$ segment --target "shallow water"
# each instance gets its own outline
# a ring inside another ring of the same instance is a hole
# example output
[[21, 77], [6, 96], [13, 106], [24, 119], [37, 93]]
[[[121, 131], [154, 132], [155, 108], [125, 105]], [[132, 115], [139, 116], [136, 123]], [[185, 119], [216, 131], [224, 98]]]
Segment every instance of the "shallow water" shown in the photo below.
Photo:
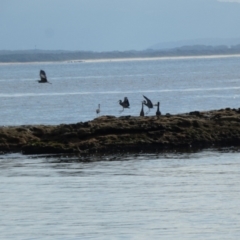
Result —
[[[0, 155], [0, 239], [62, 239], [66, 240], [81, 239], [236, 239], [240, 237], [239, 184], [240, 179], [239, 162], [240, 156], [239, 149], [211, 149], [188, 153], [132, 154], [98, 156], [85, 158], [50, 156], [26, 156], [19, 154], [10, 154]], [[142, 94], [147, 96], [155, 103], [160, 100], [162, 113], [179, 113], [200, 110], [210, 110], [228, 107], [239, 108], [240, 71], [239, 64], [240, 57], [220, 58], [170, 59], [146, 61], [55, 63], [13, 64], [0, 64], [0, 77], [1, 125], [50, 124], [73, 123], [90, 120], [96, 117], [95, 111], [99, 103], [101, 104], [101, 115], [129, 115], [138, 116], [141, 108]], [[51, 84], [37, 84], [39, 69], [44, 69]], [[131, 106], [121, 114], [118, 99], [129, 98]], [[149, 115], [154, 115], [156, 109], [150, 111]]]

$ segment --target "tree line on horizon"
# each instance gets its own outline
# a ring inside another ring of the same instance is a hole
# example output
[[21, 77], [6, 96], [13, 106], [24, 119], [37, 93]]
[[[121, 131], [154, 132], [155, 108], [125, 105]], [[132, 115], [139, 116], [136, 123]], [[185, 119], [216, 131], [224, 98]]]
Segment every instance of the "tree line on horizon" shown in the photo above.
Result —
[[0, 62], [4, 63], [8, 62], [12, 63], [17, 62], [35, 62], [58, 61], [84, 60], [109, 59], [132, 58], [160, 57], [183, 56], [215, 55], [240, 54], [240, 44], [233, 46], [229, 47], [225, 45], [217, 46], [196, 45], [190, 46], [184, 46], [170, 49], [158, 50], [148, 49], [141, 51], [137, 51], [133, 50], [129, 51], [115, 51], [103, 52], [81, 51], [74, 51], [52, 50], [24, 50], [12, 51], [4, 50], [0, 51]]

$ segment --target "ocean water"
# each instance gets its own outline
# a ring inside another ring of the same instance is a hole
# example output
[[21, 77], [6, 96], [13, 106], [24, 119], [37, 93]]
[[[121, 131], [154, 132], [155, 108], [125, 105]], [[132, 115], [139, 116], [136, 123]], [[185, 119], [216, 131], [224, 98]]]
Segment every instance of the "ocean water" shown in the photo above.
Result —
[[[218, 109], [228, 107], [239, 108], [240, 72], [239, 65], [240, 57], [231, 58], [202, 58], [170, 59], [147, 61], [91, 62], [63, 63], [8, 64], [0, 65], [0, 77], [1, 125], [46, 124], [72, 123], [91, 120], [96, 117], [96, 107], [101, 103], [101, 115], [131, 115], [138, 116], [141, 109], [141, 103], [144, 95], [151, 99], [154, 104], [160, 101], [162, 113], [179, 113], [200, 110]], [[40, 84], [36, 81], [39, 77], [39, 69], [44, 69], [51, 84]], [[120, 114], [121, 107], [118, 102], [126, 96], [130, 102], [130, 108]], [[148, 115], [154, 115], [156, 110], [152, 110]]]
[[[101, 156], [90, 156], [86, 158], [41, 155], [29, 156], [18, 154], [5, 154], [0, 156], [0, 239], [138, 239], [238, 239], [240, 235], [240, 214], [238, 206], [240, 197], [239, 184], [240, 170], [239, 166], [240, 152], [236, 147], [226, 149], [209, 149], [184, 153], [179, 152], [156, 154], [129, 154]], [[239, 109], [240, 87], [240, 57], [204, 57], [200, 58], [173, 58], [153, 60], [113, 61], [98, 61], [51, 63], [0, 64], [0, 76], [1, 126], [33, 124], [48, 124], [73, 123], [91, 120], [97, 117], [95, 110], [101, 103], [101, 115], [129, 115], [138, 116], [141, 109], [142, 94], [148, 97], [155, 103], [160, 100], [162, 114], [209, 110], [230, 107]], [[45, 70], [51, 84], [38, 84], [40, 68]], [[130, 108], [120, 113], [121, 107], [118, 102], [126, 96], [130, 99]], [[147, 115], [154, 115], [157, 109], [153, 109]]]

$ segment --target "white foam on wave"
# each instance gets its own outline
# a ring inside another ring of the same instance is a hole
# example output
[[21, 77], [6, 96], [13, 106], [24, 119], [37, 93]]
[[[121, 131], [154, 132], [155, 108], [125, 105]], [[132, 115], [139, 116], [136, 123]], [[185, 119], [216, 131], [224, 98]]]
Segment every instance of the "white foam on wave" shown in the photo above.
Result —
[[5, 98], [24, 97], [32, 97], [51, 96], [59, 96], [78, 95], [95, 95], [100, 94], [98, 95], [105, 94], [123, 94], [148, 93], [155, 93], [174, 92], [180, 92], [178, 93], [185, 92], [193, 92], [212, 91], [216, 91], [235, 90], [239, 90], [240, 86], [238, 87], [233, 87], [217, 88], [219, 87], [213, 88], [198, 88], [178, 89], [173, 89], [153, 90], [149, 90], [141, 89], [137, 91], [113, 91], [93, 92], [59, 92], [39, 93], [23, 93], [3, 94], [5, 93], [0, 94], [0, 98]]
[[[70, 76], [53, 77], [49, 77], [49, 79], [58, 81], [72, 80], [81, 79], [108, 79], [115, 78], [113, 79], [120, 78], [126, 77], [124, 78], [131, 77], [142, 77], [153, 76], [156, 74], [152, 74], [148, 73], [149, 74], [134, 74], [116, 75], [103, 75], [79, 76]], [[30, 81], [34, 83], [35, 84], [38, 80], [30, 78], [20, 78], [22, 79], [18, 79], [18, 81], [26, 81], [30, 82]], [[0, 82], [11, 82], [16, 81], [15, 77], [14, 79], [0, 79]]]

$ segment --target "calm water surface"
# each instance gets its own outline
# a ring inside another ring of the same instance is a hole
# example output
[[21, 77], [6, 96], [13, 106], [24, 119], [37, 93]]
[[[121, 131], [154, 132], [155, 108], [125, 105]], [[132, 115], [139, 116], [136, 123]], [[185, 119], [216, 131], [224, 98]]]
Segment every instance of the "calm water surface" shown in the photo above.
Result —
[[210, 150], [195, 153], [147, 155], [133, 155], [111, 156], [98, 158], [96, 162], [79, 162], [79, 159], [74, 159], [43, 157], [26, 158], [20, 155], [6, 155], [0, 158], [1, 171], [0, 178], [0, 223], [0, 239], [120, 239], [240, 239], [240, 214], [239, 205], [240, 165], [239, 161], [240, 155], [239, 151], [216, 151]]
[[[189, 153], [129, 154], [91, 157], [84, 159], [71, 157], [45, 156], [26, 156], [19, 154], [0, 155], [0, 239], [113, 239], [240, 239], [239, 183], [240, 175], [239, 164], [240, 154], [239, 149], [211, 149], [202, 151]], [[172, 59], [145, 61], [100, 62], [12, 64], [0, 65], [0, 77], [1, 125], [48, 124], [73, 123], [90, 120], [96, 117], [95, 110], [100, 102], [102, 115], [128, 115], [138, 116], [141, 108], [142, 94], [148, 96], [155, 103], [160, 100], [162, 113], [179, 113], [197, 110], [208, 110], [228, 107], [239, 108], [240, 88], [240, 58], [235, 57], [228, 58]], [[40, 69], [45, 69], [51, 84], [40, 84], [36, 83]], [[118, 100], [129, 97], [131, 107], [120, 114]], [[155, 109], [148, 114], [154, 115]]]
[[[218, 109], [227, 107], [238, 108], [240, 97], [240, 67], [240, 57], [224, 58], [177, 59], [142, 61], [102, 62], [56, 63], [16, 64], [0, 65], [0, 77], [1, 125], [44, 124], [75, 123], [75, 122], [91, 120], [96, 117], [96, 107], [101, 103], [101, 115], [109, 115], [120, 116], [119, 110], [123, 109], [117, 102], [127, 96], [130, 102], [130, 109], [125, 110], [121, 115], [128, 115], [139, 116], [143, 95], [149, 97], [155, 104], [160, 100], [162, 113], [179, 113], [200, 110]], [[39, 78], [39, 69], [44, 69], [51, 84], [40, 84], [35, 81]], [[149, 115], [154, 114], [156, 110], [152, 110]]]

